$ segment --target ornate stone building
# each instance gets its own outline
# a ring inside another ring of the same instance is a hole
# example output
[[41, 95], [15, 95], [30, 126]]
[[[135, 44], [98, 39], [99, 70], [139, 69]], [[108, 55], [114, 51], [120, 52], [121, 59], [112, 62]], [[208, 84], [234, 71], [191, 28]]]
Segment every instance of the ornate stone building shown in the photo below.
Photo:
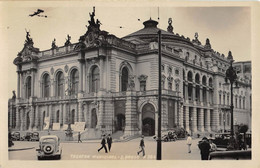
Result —
[[[144, 22], [144, 28], [122, 38], [117, 37], [105, 31], [100, 30], [100, 22], [94, 19], [95, 12], [92, 12], [87, 32], [79, 38], [79, 42], [72, 44], [69, 36], [63, 47], [56, 46], [54, 38], [51, 50], [41, 51], [34, 47], [33, 39], [27, 34], [23, 50], [15, 58], [14, 63], [17, 67], [17, 95], [9, 100], [9, 127], [15, 130], [65, 130], [69, 122], [73, 126], [84, 122], [85, 132], [91, 133], [91, 136], [99, 136], [101, 132], [113, 133], [117, 131], [123, 131], [125, 136], [130, 136], [138, 134], [151, 135], [156, 134], [158, 117], [157, 109], [158, 79], [158, 31], [157, 22], [151, 19]], [[193, 40], [173, 32], [172, 22], [170, 18], [167, 31], [162, 30], [162, 130], [166, 130], [178, 127], [182, 127], [194, 133], [205, 133], [230, 128], [230, 90], [223, 87], [226, 70], [229, 66], [229, 62], [232, 57], [231, 51], [227, 57], [211, 49], [210, 39], [206, 39], [205, 46], [200, 41], [196, 32]], [[250, 103], [251, 99], [251, 81], [242, 75], [239, 79], [240, 89], [235, 95], [237, 104], [234, 110], [234, 115], [238, 123], [251, 124], [251, 108]]]

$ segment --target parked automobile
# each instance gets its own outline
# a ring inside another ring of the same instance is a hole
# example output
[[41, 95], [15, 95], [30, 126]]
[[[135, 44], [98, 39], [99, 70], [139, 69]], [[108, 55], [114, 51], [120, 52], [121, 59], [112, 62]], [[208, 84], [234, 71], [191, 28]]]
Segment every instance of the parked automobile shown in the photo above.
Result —
[[[174, 131], [168, 131], [166, 132], [162, 132], [161, 136], [161, 140], [165, 142], [170, 141], [176, 141], [177, 140], [177, 136]], [[157, 140], [157, 136], [156, 135], [153, 137], [156, 141]]]
[[21, 139], [23, 141], [28, 140], [26, 141], [31, 141], [31, 138], [33, 134], [32, 132], [26, 132], [26, 135], [22, 136]]
[[37, 132], [33, 132], [32, 136], [31, 137], [31, 141], [39, 141], [39, 133]]
[[217, 147], [220, 148], [227, 148], [230, 138], [230, 133], [217, 133], [219, 134], [215, 134], [215, 139], [213, 139], [213, 143], [216, 144]]
[[21, 137], [20, 138], [20, 133], [18, 132], [14, 132], [12, 133], [11, 134], [11, 140], [14, 141], [19, 141]]
[[46, 136], [42, 136], [39, 141], [39, 149], [36, 149], [37, 153], [38, 151], [37, 156], [38, 160], [45, 159], [51, 159], [55, 158], [56, 159], [60, 159], [61, 157], [62, 152], [62, 148], [60, 144], [60, 138], [58, 136], [54, 135], [48, 135]]
[[251, 158], [251, 150], [236, 150], [232, 151], [221, 151], [211, 152], [209, 156], [209, 160], [250, 160]]

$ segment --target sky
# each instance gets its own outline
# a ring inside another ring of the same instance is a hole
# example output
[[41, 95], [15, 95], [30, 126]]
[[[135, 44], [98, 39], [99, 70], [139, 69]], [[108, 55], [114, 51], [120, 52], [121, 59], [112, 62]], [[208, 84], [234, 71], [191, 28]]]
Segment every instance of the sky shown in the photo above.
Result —
[[[151, 18], [157, 21], [159, 16], [159, 27], [164, 30], [167, 30], [168, 23], [168, 19], [172, 18], [173, 22], [174, 32], [194, 40], [194, 32], [198, 32], [200, 41], [204, 45], [207, 37], [209, 38], [213, 49], [218, 52], [227, 56], [229, 50], [231, 50], [235, 61], [246, 61], [251, 60], [251, 11], [250, 7], [187, 7], [164, 6], [160, 7], [150, 6], [130, 6], [126, 5], [114, 5], [96, 5], [95, 19], [99, 19], [102, 23], [101, 30], [104, 30], [119, 37], [123, 37], [131, 33], [143, 28], [143, 22]], [[68, 33], [71, 37], [71, 42], [74, 43], [78, 42], [79, 37], [87, 31], [86, 25], [88, 25], [89, 13], [92, 12], [93, 5], [85, 3], [75, 5], [70, 0], [63, 3], [53, 4], [41, 2], [42, 3], [17, 3], [0, 4], [1, 13], [0, 18], [1, 42], [2, 40], [1, 51], [1, 56], [8, 60], [4, 63], [7, 68], [7, 75], [6, 80], [8, 96], [12, 97], [12, 90], [16, 90], [17, 86], [17, 81], [16, 66], [12, 63], [18, 53], [22, 50], [26, 35], [26, 30], [30, 32], [31, 37], [34, 42], [34, 47], [40, 48], [41, 51], [46, 50], [51, 48], [51, 43], [55, 37], [57, 46], [63, 46]], [[49, 17], [28, 17], [39, 8], [44, 10], [43, 14]]]

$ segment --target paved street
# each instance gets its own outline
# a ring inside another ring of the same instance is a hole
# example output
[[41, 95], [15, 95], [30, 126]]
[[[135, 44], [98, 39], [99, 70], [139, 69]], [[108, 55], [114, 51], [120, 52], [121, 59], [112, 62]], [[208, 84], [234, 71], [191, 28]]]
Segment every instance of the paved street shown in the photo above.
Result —
[[[97, 149], [101, 147], [99, 142], [95, 141], [89, 141], [81, 143], [71, 142], [61, 143], [62, 147], [63, 147], [62, 156], [61, 160], [102, 160], [106, 159], [121, 160], [119, 159], [126, 160], [156, 160], [156, 150], [157, 142], [149, 138], [145, 138], [145, 149], [146, 155], [145, 157], [139, 156], [137, 154], [140, 139], [136, 139], [126, 142], [116, 142], [112, 144], [112, 148], [111, 152], [107, 153], [102, 149], [100, 152], [97, 152]], [[162, 142], [162, 160], [200, 160], [200, 155], [199, 150], [197, 146], [198, 139], [194, 139], [191, 148], [192, 152], [188, 154], [187, 149], [186, 140], [179, 140], [175, 142]], [[12, 151], [9, 151], [9, 160], [37, 160], [36, 153], [36, 148], [38, 148], [38, 142], [32, 142], [15, 141], [15, 146], [12, 148], [28, 148], [35, 147], [32, 149]]]

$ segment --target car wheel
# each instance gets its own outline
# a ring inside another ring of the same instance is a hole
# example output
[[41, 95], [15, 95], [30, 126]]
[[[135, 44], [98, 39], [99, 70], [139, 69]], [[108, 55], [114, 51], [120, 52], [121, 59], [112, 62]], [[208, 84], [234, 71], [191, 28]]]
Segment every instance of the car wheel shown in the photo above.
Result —
[[49, 154], [51, 154], [53, 152], [54, 148], [52, 145], [46, 145], [46, 147], [45, 145], [43, 149], [44, 153]]

